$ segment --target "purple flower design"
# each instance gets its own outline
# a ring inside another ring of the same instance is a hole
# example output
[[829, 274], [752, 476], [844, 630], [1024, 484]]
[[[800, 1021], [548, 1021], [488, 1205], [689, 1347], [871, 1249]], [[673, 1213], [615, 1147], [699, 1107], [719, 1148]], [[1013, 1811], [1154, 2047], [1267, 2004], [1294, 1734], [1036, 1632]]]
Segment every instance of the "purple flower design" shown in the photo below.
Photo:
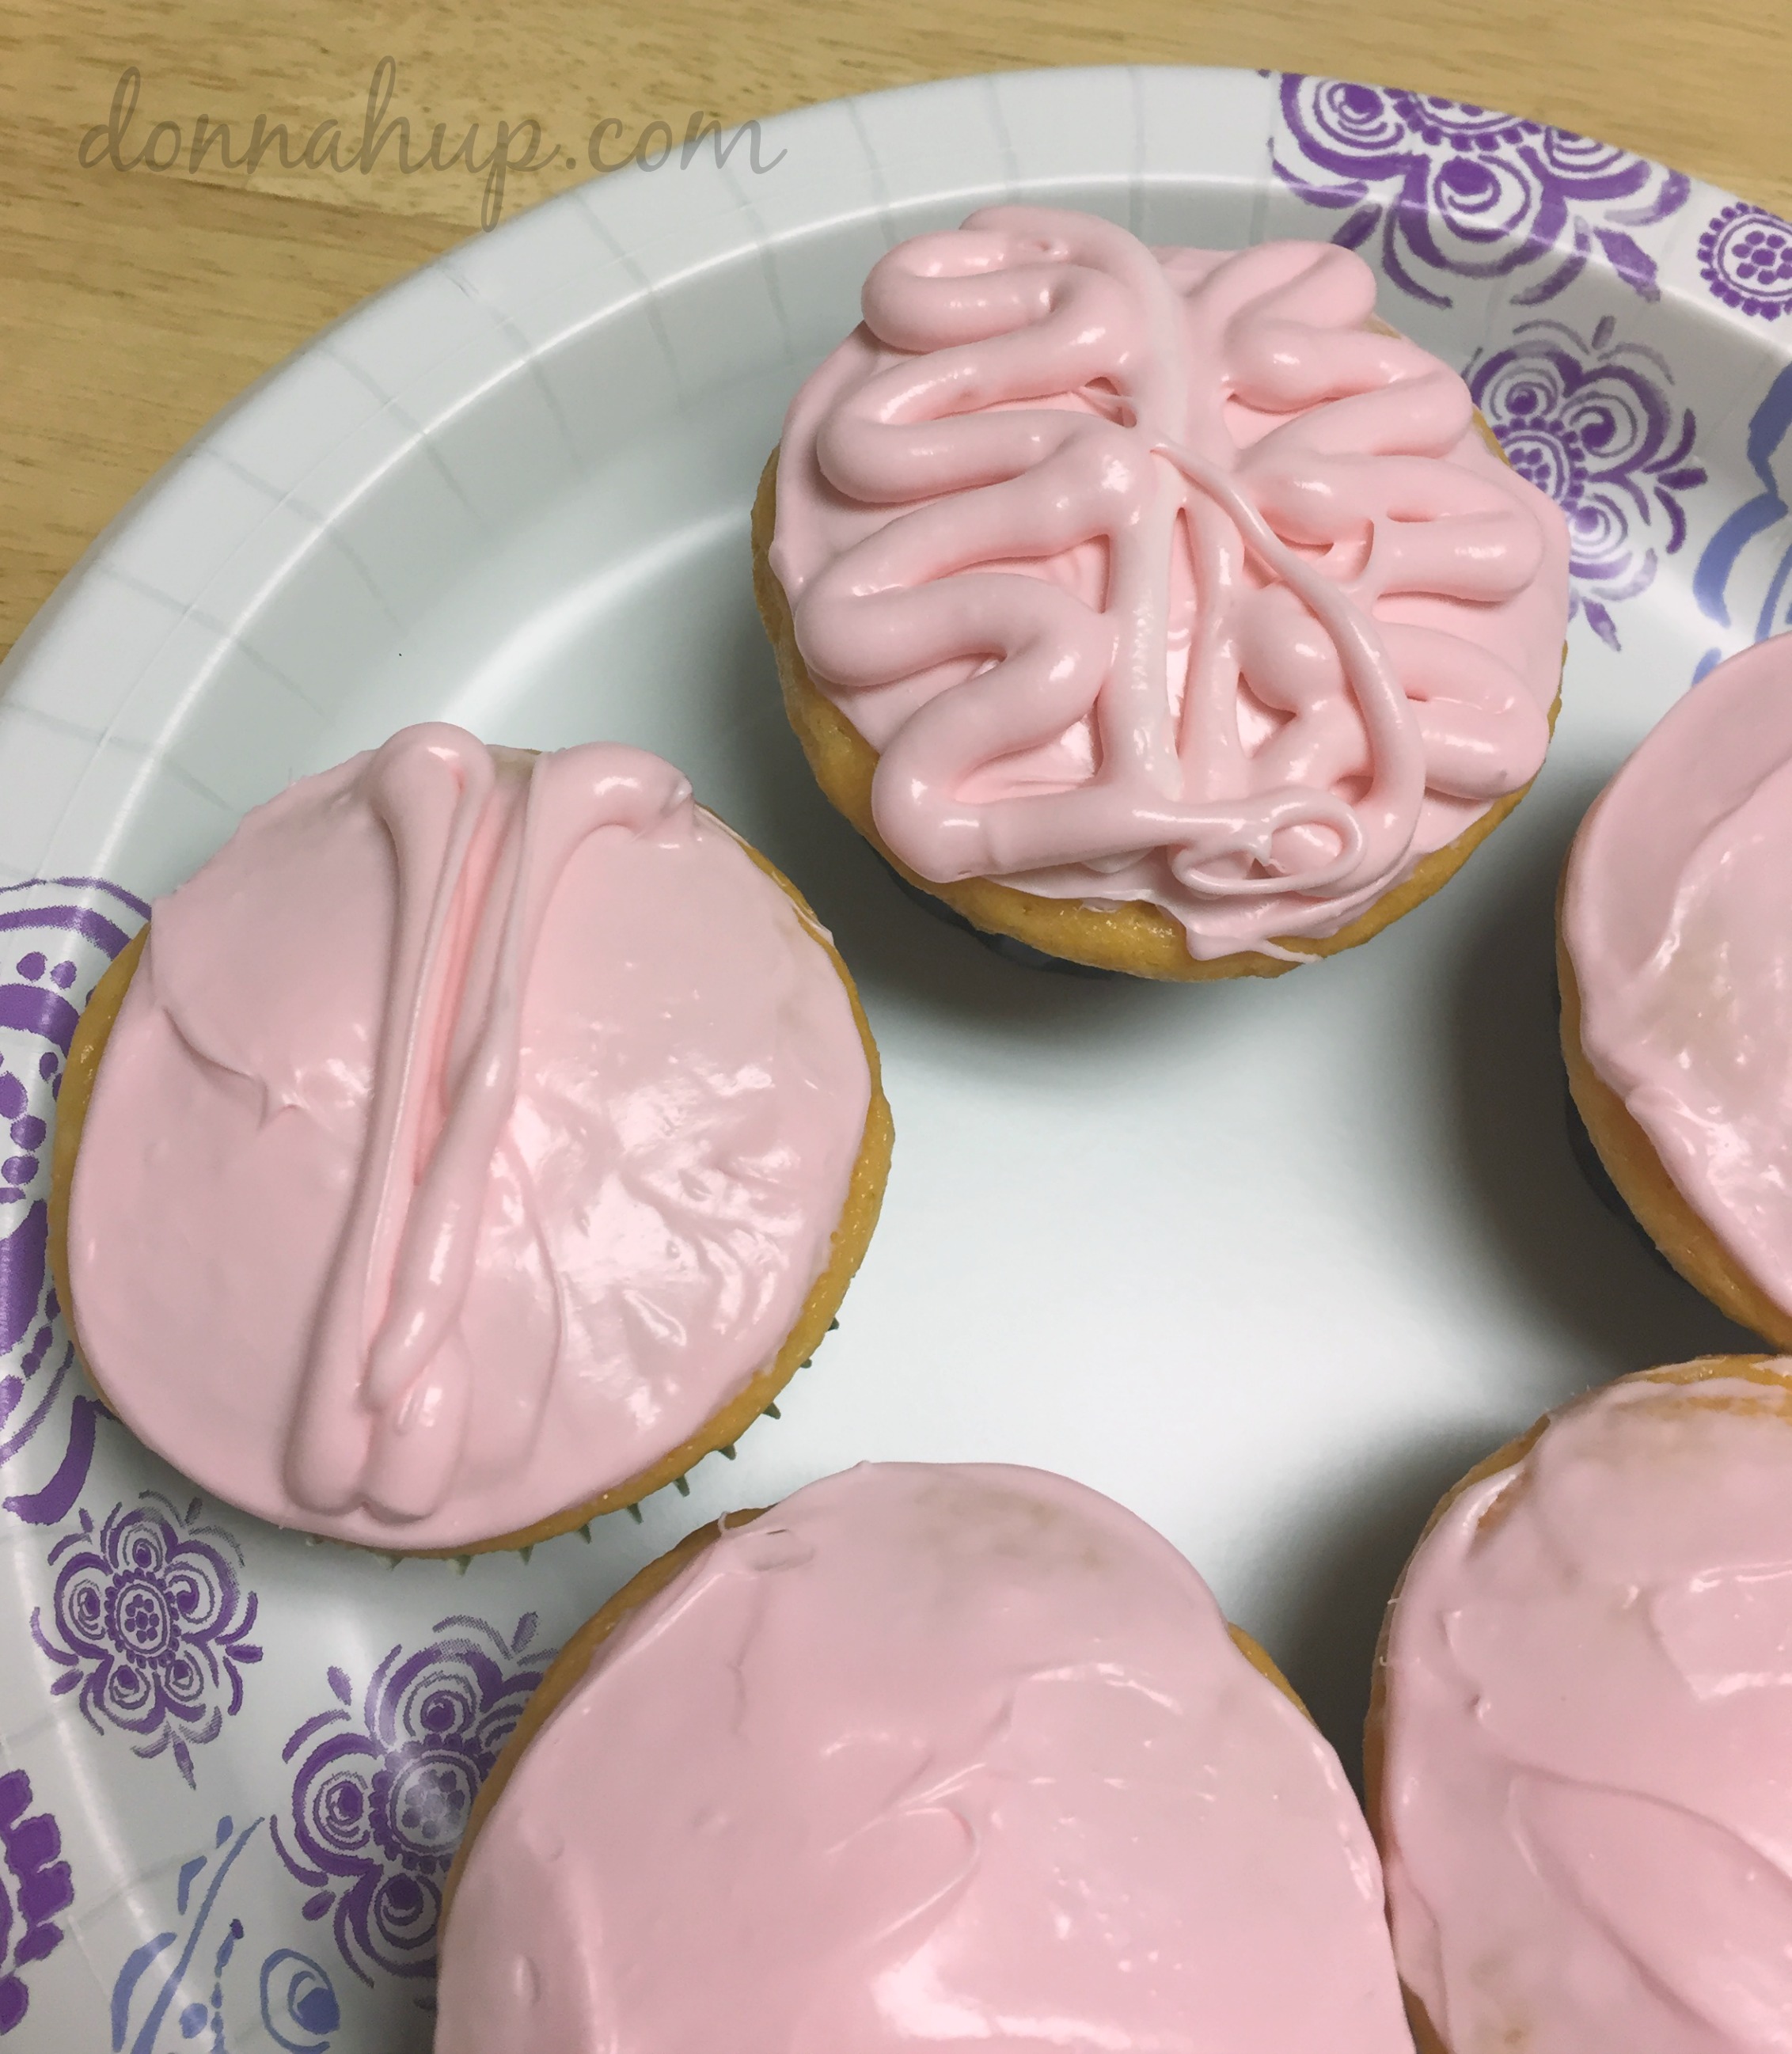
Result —
[[[258, 1817], [238, 1832], [228, 1814], [218, 1821], [212, 1848], [183, 1862], [176, 1879], [176, 1914], [189, 1922], [186, 1930], [165, 1930], [141, 1944], [128, 1956], [115, 1978], [111, 1995], [112, 2044], [115, 2054], [123, 2054], [140, 1999], [145, 2004], [145, 2017], [129, 2042], [128, 2054], [153, 2054], [162, 2026], [179, 1999], [229, 1873], [263, 1821]], [[196, 1997], [175, 2013], [183, 2040], [194, 2040], [210, 2025], [214, 2054], [223, 2054], [223, 1981], [238, 1945], [246, 1936], [242, 1921], [232, 1917], [212, 1955], [211, 2002]], [[195, 1906], [193, 1890], [203, 1880], [203, 1890]]]
[[78, 1393], [75, 1359], [46, 1272], [50, 1139], [55, 1098], [76, 1024], [93, 986], [149, 910], [139, 899], [100, 880], [61, 878], [0, 889], [0, 1473], [38, 1440], [53, 1450], [48, 1474], [37, 1488], [0, 1499], [5, 1510], [30, 1524], [56, 1525], [66, 1517], [87, 1478], [101, 1407], [96, 1398]]
[[146, 1490], [138, 1507], [116, 1505], [98, 1529], [83, 1509], [78, 1529], [57, 1541], [48, 1560], [58, 1570], [53, 1594], [53, 1625], [46, 1627], [41, 1609], [33, 1609], [30, 1628], [38, 1647], [63, 1672], [50, 1686], [53, 1696], [78, 1690], [81, 1711], [97, 1732], [108, 1724], [136, 1737], [133, 1752], [147, 1759], [170, 1749], [188, 1786], [195, 1783], [191, 1749], [214, 1739], [243, 1702], [242, 1667], [260, 1662], [263, 1651], [247, 1640], [258, 1609], [256, 1596], [240, 1585], [241, 1548], [221, 1526], [197, 1524], [203, 1501], [193, 1499], [183, 1516], [160, 1493]]
[[432, 1642], [410, 1653], [394, 1646], [374, 1672], [356, 1714], [349, 1677], [333, 1667], [327, 1678], [340, 1706], [307, 1721], [286, 1745], [282, 1759], [297, 1761], [289, 1828], [274, 1823], [276, 1845], [289, 1871], [313, 1891], [302, 1909], [308, 1920], [331, 1917], [337, 1948], [352, 1971], [370, 1984], [373, 1970], [419, 1979], [434, 1975], [440, 1891], [476, 1795], [553, 1655], [545, 1651], [519, 1665], [536, 1631], [536, 1616], [525, 1614], [508, 1639], [482, 1620], [457, 1615], [437, 1622]]
[[30, 1814], [33, 1793], [25, 1771], [14, 1770], [0, 1776], [0, 2037], [7, 2035], [25, 2018], [30, 1998], [22, 1971], [54, 1951], [64, 1936], [56, 1917], [72, 1906], [74, 1895], [69, 1867], [62, 1859], [60, 1832], [54, 1818], [45, 1813]]
[[[204, 2034], [211, 2054], [229, 2054], [230, 2037], [226, 2013], [245, 2009], [241, 1989], [226, 1993], [248, 1930], [242, 1916], [224, 1917], [230, 1873], [266, 1820], [258, 1816], [239, 1830], [227, 1814], [218, 1820], [211, 1847], [182, 1863], [176, 1879], [175, 1915], [183, 1923], [157, 1933], [133, 1949], [113, 1980], [110, 2005], [112, 2054], [155, 2054], [165, 2024], [178, 2029], [182, 2041], [192, 2042]], [[289, 1946], [278, 1946], [263, 1958], [259, 1975], [260, 2017], [264, 2034], [287, 2054], [329, 2054], [329, 2039], [341, 2023], [340, 2009], [329, 1976], [322, 1965]], [[213, 1935], [208, 1963], [201, 1943]]]
[[1616, 650], [1620, 637], [1609, 608], [1643, 592], [1656, 576], [1660, 554], [1675, 554], [1685, 541], [1686, 521], [1680, 496], [1706, 482], [1706, 471], [1693, 460], [1696, 418], [1669, 395], [1673, 374], [1660, 354], [1640, 344], [1613, 341], [1614, 321], [1606, 316], [1588, 341], [1559, 321], [1540, 319], [1522, 325], [1509, 345], [1469, 367], [1469, 388], [1514, 468], [1558, 502], [1566, 517], [1570, 542], [1571, 611], [1581, 611], [1600, 638]]
[[1348, 214], [1332, 240], [1352, 249], [1379, 238], [1381, 269], [1401, 290], [1427, 305], [1447, 309], [1453, 300], [1419, 274], [1484, 279], [1538, 273], [1511, 295], [1515, 305], [1538, 305], [1565, 290], [1598, 251], [1625, 285], [1647, 301], [1660, 297], [1656, 262], [1629, 231], [1660, 222], [1685, 205], [1691, 182], [1647, 159], [1566, 131], [1433, 96], [1290, 73], [1281, 81], [1282, 124], [1272, 159], [1278, 178], [1306, 203]]
[[1743, 313], [1773, 321], [1792, 310], [1792, 226], [1760, 208], [1740, 201], [1725, 207], [1707, 223], [1697, 248], [1701, 275], [1715, 297], [1725, 305]]
[[[1707, 543], [1695, 569], [1692, 588], [1702, 612], [1723, 631], [1739, 625], [1751, 639], [1760, 640], [1792, 626], [1792, 364], [1781, 370], [1749, 419], [1746, 436], [1747, 457], [1760, 488], [1751, 498], [1733, 508]], [[1695, 672], [1696, 679], [1706, 675], [1727, 651], [1719, 645], [1706, 650]]]

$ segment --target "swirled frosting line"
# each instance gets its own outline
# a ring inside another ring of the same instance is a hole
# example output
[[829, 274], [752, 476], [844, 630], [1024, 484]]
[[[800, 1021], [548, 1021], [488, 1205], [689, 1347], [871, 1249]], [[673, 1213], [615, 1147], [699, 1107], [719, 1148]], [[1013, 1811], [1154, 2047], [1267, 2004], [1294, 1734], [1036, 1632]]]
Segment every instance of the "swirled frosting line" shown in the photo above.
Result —
[[1741, 2054], [1792, 2045], [1792, 1362], [1692, 1383], [1627, 1378], [1556, 1414], [1522, 1460], [1465, 1487], [1416, 1551], [1394, 1607], [1386, 1651], [1384, 1765], [1378, 1823], [1400, 1969], [1451, 2054], [1521, 2047], [1532, 2054]]
[[1589, 811], [1570, 853], [1562, 909], [1562, 938], [1581, 995], [1581, 1041], [1589, 1062], [1644, 1131], [1677, 1189], [1770, 1300], [1792, 1316], [1792, 923], [1786, 914], [1786, 878], [1792, 874], [1792, 636], [1781, 635], [1730, 658], [1681, 698], [1644, 739]]
[[1093, 215], [998, 207], [892, 250], [867, 278], [863, 325], [801, 390], [785, 424], [772, 557], [809, 671], [880, 755], [872, 796], [879, 835], [916, 873], [940, 883], [991, 876], [1045, 896], [1158, 903], [1181, 921], [1197, 958], [1334, 932], [1539, 768], [1566, 620], [1567, 537], [1558, 510], [1481, 442], [1463, 380], [1406, 340], [1368, 329], [1375, 281], [1361, 258], [1332, 246], [1279, 242], [1235, 254], [1157, 251]]
[[542, 757], [492, 751], [458, 728], [419, 726], [251, 813], [220, 854], [154, 910], [147, 945], [108, 1043], [83, 1131], [70, 1200], [69, 1277], [81, 1344], [97, 1380], [128, 1425], [205, 1488], [278, 1522], [375, 1544], [435, 1548], [516, 1532], [601, 1494], [672, 1453], [774, 1357], [829, 1256], [870, 1104], [869, 1067], [845, 986], [791, 902], [663, 761], [636, 750], [595, 745]]
[[1018, 1467], [869, 1464], [813, 1485], [718, 1539], [612, 1635], [528, 1745], [467, 1855], [445, 1938], [435, 2054], [649, 2047], [658, 2054], [891, 2054], [924, 2046], [1105, 2050], [1105, 2054], [1236, 2054], [1321, 2047], [1329, 2054], [1409, 2054], [1372, 1841], [1334, 1754], [1292, 1703], [1239, 1652], [1205, 1584], [1168, 1543], [1113, 1502], [1063, 1478]]

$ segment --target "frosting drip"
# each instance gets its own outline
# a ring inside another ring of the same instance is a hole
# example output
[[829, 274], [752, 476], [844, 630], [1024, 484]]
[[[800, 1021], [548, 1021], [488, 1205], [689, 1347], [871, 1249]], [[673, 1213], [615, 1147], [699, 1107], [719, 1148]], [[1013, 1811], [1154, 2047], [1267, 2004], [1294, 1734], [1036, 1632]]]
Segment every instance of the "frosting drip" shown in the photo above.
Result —
[[1113, 1503], [1060, 1478], [1014, 1468], [877, 1464], [819, 1482], [721, 1538], [614, 1635], [532, 1742], [470, 1850], [445, 1938], [436, 2054], [652, 2048], [659, 2054], [854, 2054], [935, 2045], [1216, 2054], [1322, 2046], [1333, 2054], [1409, 2050], [1386, 1931], [1375, 1849], [1333, 1754], [1298, 1710], [1237, 1652], [1207, 1587], [1168, 1544]]
[[1581, 1041], [1589, 1060], [1644, 1131], [1680, 1190], [1769, 1297], [1792, 1312], [1792, 927], [1786, 918], [1787, 876], [1792, 875], [1792, 636], [1780, 636], [1728, 659], [1679, 702], [1639, 747], [1589, 813], [1570, 856], [1562, 928], [1581, 999]]
[[677, 1446], [774, 1355], [827, 1257], [869, 1105], [869, 1072], [845, 988], [785, 895], [692, 801], [679, 773], [643, 751], [597, 745], [531, 758], [430, 724], [258, 809], [205, 870], [160, 905], [96, 1080], [72, 1194], [70, 1257], [81, 1341], [98, 1379], [128, 1423], [200, 1482], [269, 1517], [346, 1537], [435, 1547], [520, 1529], [620, 1483]]
[[892, 250], [867, 278], [864, 326], [808, 381], [786, 423], [772, 557], [809, 671], [880, 753], [872, 801], [879, 834], [918, 873], [940, 882], [992, 875], [1046, 895], [1160, 903], [1184, 923], [1192, 954], [1211, 957], [1335, 931], [1540, 766], [1566, 615], [1566, 539], [1558, 511], [1480, 443], [1463, 380], [1404, 338], [1366, 331], [1375, 283], [1359, 258], [1329, 245], [1274, 242], [1239, 253], [1156, 252], [1093, 215], [998, 207]]
[[1731, 2054], [1792, 2047], [1792, 1391], [1736, 1378], [1676, 1385], [1643, 1378], [1609, 1387], [1557, 1415], [1522, 1462], [1464, 1491], [1416, 1552], [1396, 1606], [1389, 1640], [1382, 1843], [1400, 1969], [1453, 2054], [1522, 2047], [1530, 2054]]

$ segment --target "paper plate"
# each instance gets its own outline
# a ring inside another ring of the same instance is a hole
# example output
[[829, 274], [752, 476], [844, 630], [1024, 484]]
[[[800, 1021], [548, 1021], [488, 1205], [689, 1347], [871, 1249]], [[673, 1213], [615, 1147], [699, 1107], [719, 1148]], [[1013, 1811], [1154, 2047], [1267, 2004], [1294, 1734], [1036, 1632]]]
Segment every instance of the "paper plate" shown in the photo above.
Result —
[[[1714, 659], [1783, 624], [1792, 565], [1792, 230], [1762, 211], [1613, 148], [1435, 98], [1294, 76], [1117, 69], [959, 80], [782, 116], [731, 155], [607, 176], [464, 246], [328, 330], [215, 423], [102, 536], [12, 652], [0, 701], [0, 1104], [15, 1151], [0, 1168], [0, 2037], [11, 2048], [400, 2054], [428, 2044], [438, 1891], [470, 1800], [553, 1647], [630, 1573], [697, 1521], [864, 1458], [998, 1458], [1060, 1468], [1119, 1497], [1169, 1534], [1284, 1665], [1351, 1760], [1380, 1606], [1432, 1500], [1464, 1466], [1557, 1399], [1614, 1374], [1738, 1340], [1605, 1209], [1573, 1163], [1554, 1036], [1550, 899], [1559, 857], [1585, 803], [1630, 746]], [[520, 1557], [402, 1563], [303, 1541], [194, 1495], [85, 1392], [44, 1276], [45, 1131], [75, 1014], [143, 911], [282, 785], [427, 715], [542, 747], [608, 736], [659, 750], [809, 892], [857, 973], [884, 1055], [899, 1140], [883, 1224], [836, 1333], [769, 1419], [676, 1491]], [[1336, 239], [1379, 267], [1382, 313], [1463, 370], [1515, 464], [1562, 502], [1574, 535], [1574, 616], [1559, 733], [1535, 793], [1441, 895], [1362, 950], [1270, 983], [1173, 989], [1045, 975], [1001, 960], [909, 903], [813, 789], [785, 722], [750, 593], [746, 527], [753, 485], [796, 384], [853, 322], [864, 272], [894, 240], [1014, 196], [1095, 208], [1155, 242], [1227, 246], [1274, 234]]]

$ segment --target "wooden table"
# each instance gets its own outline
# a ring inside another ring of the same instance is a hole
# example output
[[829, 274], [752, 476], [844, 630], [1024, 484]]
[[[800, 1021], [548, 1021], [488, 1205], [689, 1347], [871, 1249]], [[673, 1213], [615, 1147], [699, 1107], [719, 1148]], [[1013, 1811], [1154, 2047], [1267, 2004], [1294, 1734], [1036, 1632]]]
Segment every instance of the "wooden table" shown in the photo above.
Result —
[[[733, 122], [793, 105], [946, 74], [1036, 65], [1137, 61], [1288, 68], [1412, 85], [1577, 128], [1696, 172], [1792, 214], [1792, 6], [1782, 0], [837, 0], [825, 7], [791, 0], [498, 0], [400, 6], [393, 0], [286, 0], [279, 6], [152, 0], [14, 0], [0, 26], [0, 372], [6, 463], [0, 471], [0, 651], [6, 648], [97, 529], [211, 415], [323, 323], [479, 227], [498, 123], [506, 163], [543, 158], [507, 178], [506, 214], [589, 175], [588, 144], [613, 163], [660, 120], [681, 136], [696, 110]], [[383, 120], [408, 120], [413, 167], [400, 167], [395, 137], [370, 170], [352, 162], [380, 81], [389, 91]], [[292, 158], [330, 120], [306, 164], [282, 167], [279, 124]], [[244, 159], [259, 115], [264, 149], [253, 171]]]

